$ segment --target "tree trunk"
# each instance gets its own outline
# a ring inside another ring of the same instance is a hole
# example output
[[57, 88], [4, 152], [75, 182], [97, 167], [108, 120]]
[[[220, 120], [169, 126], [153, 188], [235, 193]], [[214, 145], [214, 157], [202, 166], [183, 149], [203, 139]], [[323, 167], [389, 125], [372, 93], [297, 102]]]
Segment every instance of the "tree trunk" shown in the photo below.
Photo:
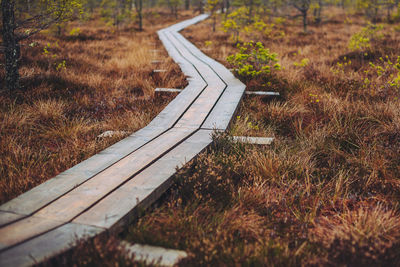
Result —
[[189, 10], [190, 6], [190, 0], [185, 0], [185, 10]]
[[322, 7], [323, 4], [321, 0], [319, 0], [318, 3], [318, 8], [314, 10], [316, 11], [315, 16], [315, 20], [316, 24], [320, 25], [319, 24], [321, 23], [322, 19], [321, 15]]
[[217, 17], [216, 14], [213, 14], [213, 20], [212, 29], [214, 33], [216, 30], [216, 21]]
[[139, 31], [143, 31], [143, 23], [142, 12], [138, 13], [138, 19], [139, 21], [138, 20], [139, 26]]
[[3, 28], [2, 32], [3, 36], [3, 44], [5, 48], [4, 55], [5, 53], [5, 60], [6, 82], [6, 87], [12, 92], [19, 88], [19, 66], [20, 48], [16, 37], [14, 33], [15, 26], [15, 4], [14, 0], [2, 0], [1, 5], [3, 21]]
[[135, 3], [136, 13], [137, 11], [138, 17], [138, 21], [139, 31], [142, 31], [143, 29], [143, 17], [142, 13], [143, 5], [143, 1], [141, 0], [136, 0]]
[[178, 19], [178, 8], [179, 8], [177, 4], [175, 4], [174, 7], [173, 11], [174, 10], [173, 12], [176, 19]]
[[203, 14], [204, 12], [204, 5], [202, 0], [198, 1], [199, 4], [198, 9], [200, 14]]
[[392, 6], [389, 4], [388, 3], [387, 10], [387, 22], [390, 23], [392, 22], [391, 17], [391, 12]]
[[378, 16], [379, 10], [376, 6], [374, 9], [374, 12], [372, 21], [373, 23], [377, 23], [378, 19]]
[[250, 24], [253, 20], [253, 15], [252, 17], [253, 9], [253, 0], [250, 0], [249, 5], [248, 24]]
[[303, 27], [305, 34], [307, 31], [307, 11], [302, 11], [303, 21]]
[[230, 1], [229, 0], [225, 0], [225, 13], [228, 14], [229, 13], [230, 5]]

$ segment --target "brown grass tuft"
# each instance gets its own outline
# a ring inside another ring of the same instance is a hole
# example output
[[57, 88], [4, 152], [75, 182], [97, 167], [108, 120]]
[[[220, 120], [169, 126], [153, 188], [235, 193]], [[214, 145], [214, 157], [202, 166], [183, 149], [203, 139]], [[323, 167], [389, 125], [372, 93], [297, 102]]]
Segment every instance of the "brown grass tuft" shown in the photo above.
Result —
[[316, 220], [315, 226], [311, 233], [313, 239], [324, 247], [327, 251], [329, 263], [333, 265], [364, 266], [368, 264], [376, 266], [387, 266], [400, 260], [400, 244], [399, 240], [400, 236], [400, 227], [399, 222], [400, 218], [395, 211], [378, 204], [374, 207], [359, 207], [354, 210], [346, 210], [345, 213], [336, 215], [331, 217], [323, 217]]

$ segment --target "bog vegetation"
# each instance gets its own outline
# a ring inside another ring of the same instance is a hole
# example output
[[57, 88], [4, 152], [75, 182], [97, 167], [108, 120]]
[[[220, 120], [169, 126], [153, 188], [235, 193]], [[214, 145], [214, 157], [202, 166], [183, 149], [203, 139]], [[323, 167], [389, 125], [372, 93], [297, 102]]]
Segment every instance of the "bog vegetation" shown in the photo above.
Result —
[[[154, 96], [154, 87], [181, 87], [185, 85], [184, 77], [164, 53], [162, 67], [168, 72], [155, 74], [151, 72], [152, 44], [160, 45], [156, 39], [155, 30], [198, 13], [210, 12], [210, 19], [183, 31], [184, 35], [205, 53], [226, 65], [247, 85], [247, 90], [279, 91], [281, 98], [245, 97], [229, 133], [215, 135], [214, 145], [177, 173], [175, 184], [159, 203], [128, 229], [123, 237], [129, 241], [185, 250], [190, 254], [181, 266], [277, 265], [282, 266], [400, 266], [400, 8], [398, 0], [201, 0], [129, 1], [123, 0], [43, 2], [39, 5], [31, 2], [2, 0], [3, 58], [0, 124], [0, 181], [1, 203], [42, 182], [148, 123], [173, 96]], [[94, 265], [103, 264], [111, 266], [131, 264], [117, 248], [115, 237], [105, 240], [97, 240], [54, 261], [58, 264]], [[10, 10], [15, 12], [15, 20], [28, 21], [28, 25], [15, 22], [14, 36], [17, 58], [14, 73], [7, 70], [7, 51], [11, 51], [6, 37]], [[276, 137], [273, 145], [260, 147], [232, 142], [231, 135]], [[106, 139], [95, 137], [106, 130], [121, 131], [121, 135]], [[61, 14], [56, 8], [68, 4]]]

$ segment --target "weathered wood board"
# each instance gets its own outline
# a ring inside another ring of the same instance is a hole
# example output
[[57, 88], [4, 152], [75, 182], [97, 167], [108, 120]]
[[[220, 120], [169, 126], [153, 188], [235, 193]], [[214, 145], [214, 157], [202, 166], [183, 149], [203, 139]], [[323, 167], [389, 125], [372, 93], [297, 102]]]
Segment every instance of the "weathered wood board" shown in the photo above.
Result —
[[184, 251], [176, 250], [153, 246], [137, 244], [130, 244], [125, 241], [121, 241], [121, 250], [122, 248], [126, 254], [127, 252], [129, 256], [134, 256], [134, 260], [137, 262], [141, 262], [147, 265], [154, 265], [162, 267], [171, 267], [176, 265], [181, 260], [187, 257], [189, 255]]
[[157, 199], [168, 189], [172, 182], [172, 176], [176, 171], [176, 167], [180, 168], [199, 153], [212, 142], [211, 135], [212, 131], [200, 130], [169, 152], [161, 159], [157, 161], [120, 187], [83, 214], [75, 219], [74, 222], [83, 224], [87, 224], [108, 229], [119, 226], [134, 219], [141, 210], [147, 207]]
[[280, 96], [280, 93], [278, 92], [261, 91], [260, 91], [245, 91], [246, 96], [247, 95], [251, 95], [266, 96]]
[[179, 93], [183, 91], [183, 89], [169, 88], [157, 88], [156, 87], [155, 92], [164, 92], [175, 93]]
[[0, 211], [0, 227], [5, 226], [5, 225], [23, 218], [26, 216], [24, 215], [8, 212]]
[[47, 258], [53, 255], [56, 255], [71, 248], [82, 238], [87, 239], [99, 234], [105, 230], [91, 226], [68, 223], [36, 238], [26, 241], [20, 245], [0, 253], [0, 266], [10, 267], [21, 266], [21, 267], [34, 265], [43, 261]]
[[247, 144], [262, 145], [269, 145], [273, 143], [274, 139], [275, 138], [269, 137], [257, 137], [239, 136], [234, 136], [232, 137], [233, 141]]

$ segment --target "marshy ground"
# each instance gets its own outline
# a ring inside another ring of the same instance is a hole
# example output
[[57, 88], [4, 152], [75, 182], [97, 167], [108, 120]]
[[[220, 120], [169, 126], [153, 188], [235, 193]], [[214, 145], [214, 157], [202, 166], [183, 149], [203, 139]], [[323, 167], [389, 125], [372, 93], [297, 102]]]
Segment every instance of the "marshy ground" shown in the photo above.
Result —
[[[240, 77], [250, 90], [279, 91], [282, 98], [245, 97], [229, 133], [215, 136], [214, 144], [177, 173], [175, 185], [164, 195], [163, 199], [127, 230], [122, 237], [132, 242], [185, 250], [190, 255], [181, 266], [230, 266], [235, 265], [300, 266], [304, 265], [333, 266], [400, 266], [400, 260], [400, 166], [400, 88], [389, 84], [397, 74], [394, 66], [400, 53], [400, 36], [397, 24], [384, 24], [377, 37], [372, 39], [369, 48], [354, 50], [349, 48], [350, 38], [367, 26], [367, 21], [358, 14], [350, 14], [333, 7], [320, 24], [310, 24], [308, 33], [303, 33], [300, 21], [276, 19], [269, 33], [252, 31], [241, 34], [242, 41], [259, 41], [277, 55], [282, 70], [254, 79]], [[148, 27], [145, 32], [136, 32], [132, 29], [119, 29], [116, 33], [92, 20], [81, 24], [81, 37], [55, 37], [46, 33], [30, 41], [38, 42], [23, 59], [21, 71], [26, 89], [13, 95], [1, 94], [1, 189], [3, 202], [38, 184], [117, 141], [125, 135], [100, 141], [95, 137], [106, 130], [134, 131], [146, 125], [174, 96], [154, 96], [153, 87], [181, 87], [186, 83], [178, 68], [163, 54], [165, 74], [155, 77], [149, 59], [156, 37], [155, 32], [173, 19]], [[59, 264], [83, 266], [105, 265], [109, 266], [134, 265], [118, 250], [117, 236], [97, 239], [54, 261]], [[183, 31], [185, 37], [209, 55], [231, 68], [226, 58], [238, 50], [229, 33], [222, 31], [218, 22], [216, 34], [211, 32], [211, 21], [206, 21]], [[276, 137], [272, 146], [257, 146], [238, 144], [231, 141], [229, 135]], [[49, 49], [51, 56], [42, 55], [47, 42], [51, 44]], [[64, 57], [66, 61], [66, 69], [56, 67]]]
[[[270, 75], [254, 79], [241, 78], [248, 86], [247, 90], [279, 91], [283, 97], [279, 99], [245, 97], [237, 117], [228, 135], [217, 136], [214, 146], [178, 173], [176, 184], [159, 207], [148, 213], [129, 229], [126, 238], [130, 241], [180, 249], [190, 252], [191, 257], [181, 265], [200, 266], [265, 265], [269, 266], [326, 265], [362, 266], [369, 263], [378, 266], [397, 266], [400, 261], [399, 169], [400, 163], [400, 116], [399, 87], [389, 85], [391, 74], [397, 75], [397, 70], [388, 66], [388, 61], [397, 62], [400, 51], [400, 37], [393, 24], [384, 24], [380, 37], [371, 41], [370, 48], [360, 51], [352, 51], [349, 47], [350, 38], [368, 24], [357, 14], [343, 16], [343, 11], [334, 8], [321, 24], [309, 26], [309, 33], [304, 34], [299, 22], [289, 21], [274, 25], [270, 35], [251, 32], [241, 35], [243, 41], [260, 41], [272, 52], [277, 53], [282, 70]], [[220, 30], [210, 35], [211, 25], [204, 22], [185, 30], [184, 35], [207, 54], [230, 67], [226, 57], [238, 51], [229, 34]], [[229, 135], [239, 135], [276, 137], [272, 146], [256, 146], [237, 144], [230, 141]], [[378, 74], [370, 63], [386, 68], [386, 73]]]

